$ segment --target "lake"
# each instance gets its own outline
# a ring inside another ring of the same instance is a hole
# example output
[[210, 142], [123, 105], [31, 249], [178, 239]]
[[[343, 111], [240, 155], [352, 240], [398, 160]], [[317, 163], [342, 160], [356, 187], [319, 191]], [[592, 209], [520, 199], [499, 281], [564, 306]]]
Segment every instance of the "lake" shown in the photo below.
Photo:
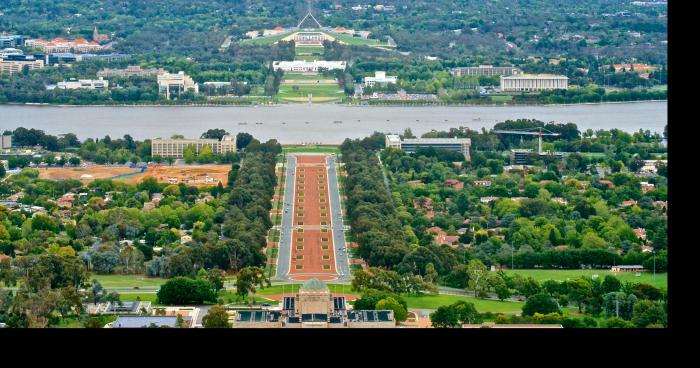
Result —
[[423, 106], [415, 107], [393, 106], [320, 105], [228, 106], [215, 107], [207, 106], [123, 106], [115, 107], [93, 106], [70, 106], [0, 105], [0, 130], [13, 130], [18, 127], [41, 129], [50, 134], [75, 133], [80, 139], [110, 136], [114, 138], [128, 134], [138, 140], [182, 134], [186, 137], [198, 137], [207, 129], [222, 128], [232, 133], [246, 132], [263, 141], [272, 138], [278, 139], [282, 144], [318, 143], [334, 144], [342, 142], [346, 138], [362, 138], [376, 131], [387, 133], [401, 133], [408, 127], [418, 136], [432, 130], [443, 130], [463, 126], [473, 129], [490, 128], [495, 124], [510, 119], [526, 118], [559, 123], [576, 123], [580, 131], [617, 128], [631, 133], [643, 129], [661, 133], [667, 123], [667, 102], [642, 102], [606, 104], [534, 106]]

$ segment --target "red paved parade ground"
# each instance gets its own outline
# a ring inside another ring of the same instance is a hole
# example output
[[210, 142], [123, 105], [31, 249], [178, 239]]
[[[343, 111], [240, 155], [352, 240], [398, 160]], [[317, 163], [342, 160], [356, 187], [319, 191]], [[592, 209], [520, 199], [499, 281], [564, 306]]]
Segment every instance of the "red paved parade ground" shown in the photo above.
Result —
[[331, 223], [327, 171], [325, 166], [326, 156], [322, 155], [298, 155], [295, 173], [295, 183], [293, 216], [294, 220], [294, 229], [292, 237], [291, 264], [289, 275], [292, 280], [304, 281], [313, 278], [318, 278], [324, 281], [331, 281], [337, 278], [334, 255], [332, 230], [330, 228]]

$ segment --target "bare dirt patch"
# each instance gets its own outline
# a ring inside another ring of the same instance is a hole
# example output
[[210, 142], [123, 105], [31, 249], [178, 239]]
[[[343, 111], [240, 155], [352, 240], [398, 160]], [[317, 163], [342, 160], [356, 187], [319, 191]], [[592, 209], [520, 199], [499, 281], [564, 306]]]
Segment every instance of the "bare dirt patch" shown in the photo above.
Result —
[[128, 184], [136, 184], [148, 177], [154, 177], [159, 183], [178, 184], [183, 183], [189, 186], [214, 186], [221, 182], [223, 186], [227, 186], [228, 174], [231, 168], [231, 165], [192, 165], [178, 166], [154, 165], [148, 167], [143, 174], [126, 177], [121, 180]]
[[116, 177], [121, 175], [138, 173], [142, 170], [139, 168], [132, 168], [125, 166], [91, 165], [90, 166], [74, 168], [39, 168], [39, 176], [41, 179], [60, 180], [66, 180], [71, 179], [87, 181], [92, 181], [96, 179], [107, 179]]

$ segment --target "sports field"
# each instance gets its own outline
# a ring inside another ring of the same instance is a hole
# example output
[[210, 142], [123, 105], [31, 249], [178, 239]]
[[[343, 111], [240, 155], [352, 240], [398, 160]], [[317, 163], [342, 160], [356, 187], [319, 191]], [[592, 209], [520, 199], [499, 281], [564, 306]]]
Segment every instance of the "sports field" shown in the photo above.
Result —
[[519, 274], [525, 277], [531, 277], [540, 282], [548, 280], [564, 281], [568, 279], [573, 279], [581, 276], [590, 277], [597, 275], [601, 280], [607, 275], [611, 275], [616, 277], [621, 281], [626, 282], [643, 283], [647, 283], [659, 288], [667, 288], [668, 282], [668, 277], [667, 273], [657, 273], [655, 277], [652, 272], [643, 272], [637, 277], [635, 272], [627, 272], [613, 273], [608, 270], [503, 270], [507, 275]]

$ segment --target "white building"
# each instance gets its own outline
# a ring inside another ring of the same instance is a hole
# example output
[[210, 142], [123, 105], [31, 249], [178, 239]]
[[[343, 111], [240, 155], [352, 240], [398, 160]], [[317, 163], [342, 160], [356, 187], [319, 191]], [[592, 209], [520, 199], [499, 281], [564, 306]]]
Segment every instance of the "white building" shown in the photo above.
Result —
[[500, 81], [500, 86], [502, 91], [534, 91], [560, 89], [568, 89], [568, 77], [559, 75], [540, 74], [536, 75], [528, 74], [516, 74], [518, 75], [501, 76]]
[[345, 70], [347, 65], [346, 61], [332, 61], [316, 60], [312, 61], [296, 60], [294, 61], [274, 61], [273, 66], [274, 70], [282, 70], [286, 72], [317, 72], [321, 69], [332, 70]]
[[186, 75], [181, 70], [178, 74], [164, 73], [157, 76], [157, 81], [159, 88], [159, 93], [163, 95], [168, 99], [170, 99], [172, 95], [176, 97], [187, 91], [192, 91], [195, 93], [199, 93], [199, 88], [198, 84], [194, 82], [190, 76]]
[[483, 76], [508, 75], [512, 75], [521, 73], [520, 69], [513, 67], [495, 67], [491, 65], [480, 65], [477, 67], [456, 67], [451, 69], [452, 73], [457, 76]]
[[420, 149], [431, 148], [450, 150], [459, 152], [464, 155], [465, 160], [470, 161], [470, 152], [471, 140], [468, 138], [411, 138], [401, 139], [399, 135], [389, 134], [385, 136], [385, 147], [388, 148], [400, 149], [406, 152], [413, 153]]
[[109, 80], [104, 80], [101, 76], [98, 80], [73, 80], [65, 81], [57, 83], [56, 88], [59, 89], [73, 90], [78, 89], [107, 90], [109, 87]]
[[152, 140], [152, 156], [180, 158], [183, 158], [185, 149], [190, 145], [194, 147], [198, 154], [204, 146], [210, 146], [214, 154], [224, 154], [228, 152], [236, 152], [236, 135], [224, 135], [221, 140], [213, 139], [164, 139], [158, 138]]
[[8, 60], [0, 60], [0, 73], [17, 73], [22, 72], [23, 68], [27, 66], [29, 70], [34, 70], [39, 69], [44, 67], [44, 60], [24, 60], [20, 61]]
[[387, 76], [385, 71], [375, 71], [375, 77], [364, 77], [364, 85], [367, 87], [371, 87], [378, 83], [381, 85], [393, 84], [397, 84], [397, 76]]

